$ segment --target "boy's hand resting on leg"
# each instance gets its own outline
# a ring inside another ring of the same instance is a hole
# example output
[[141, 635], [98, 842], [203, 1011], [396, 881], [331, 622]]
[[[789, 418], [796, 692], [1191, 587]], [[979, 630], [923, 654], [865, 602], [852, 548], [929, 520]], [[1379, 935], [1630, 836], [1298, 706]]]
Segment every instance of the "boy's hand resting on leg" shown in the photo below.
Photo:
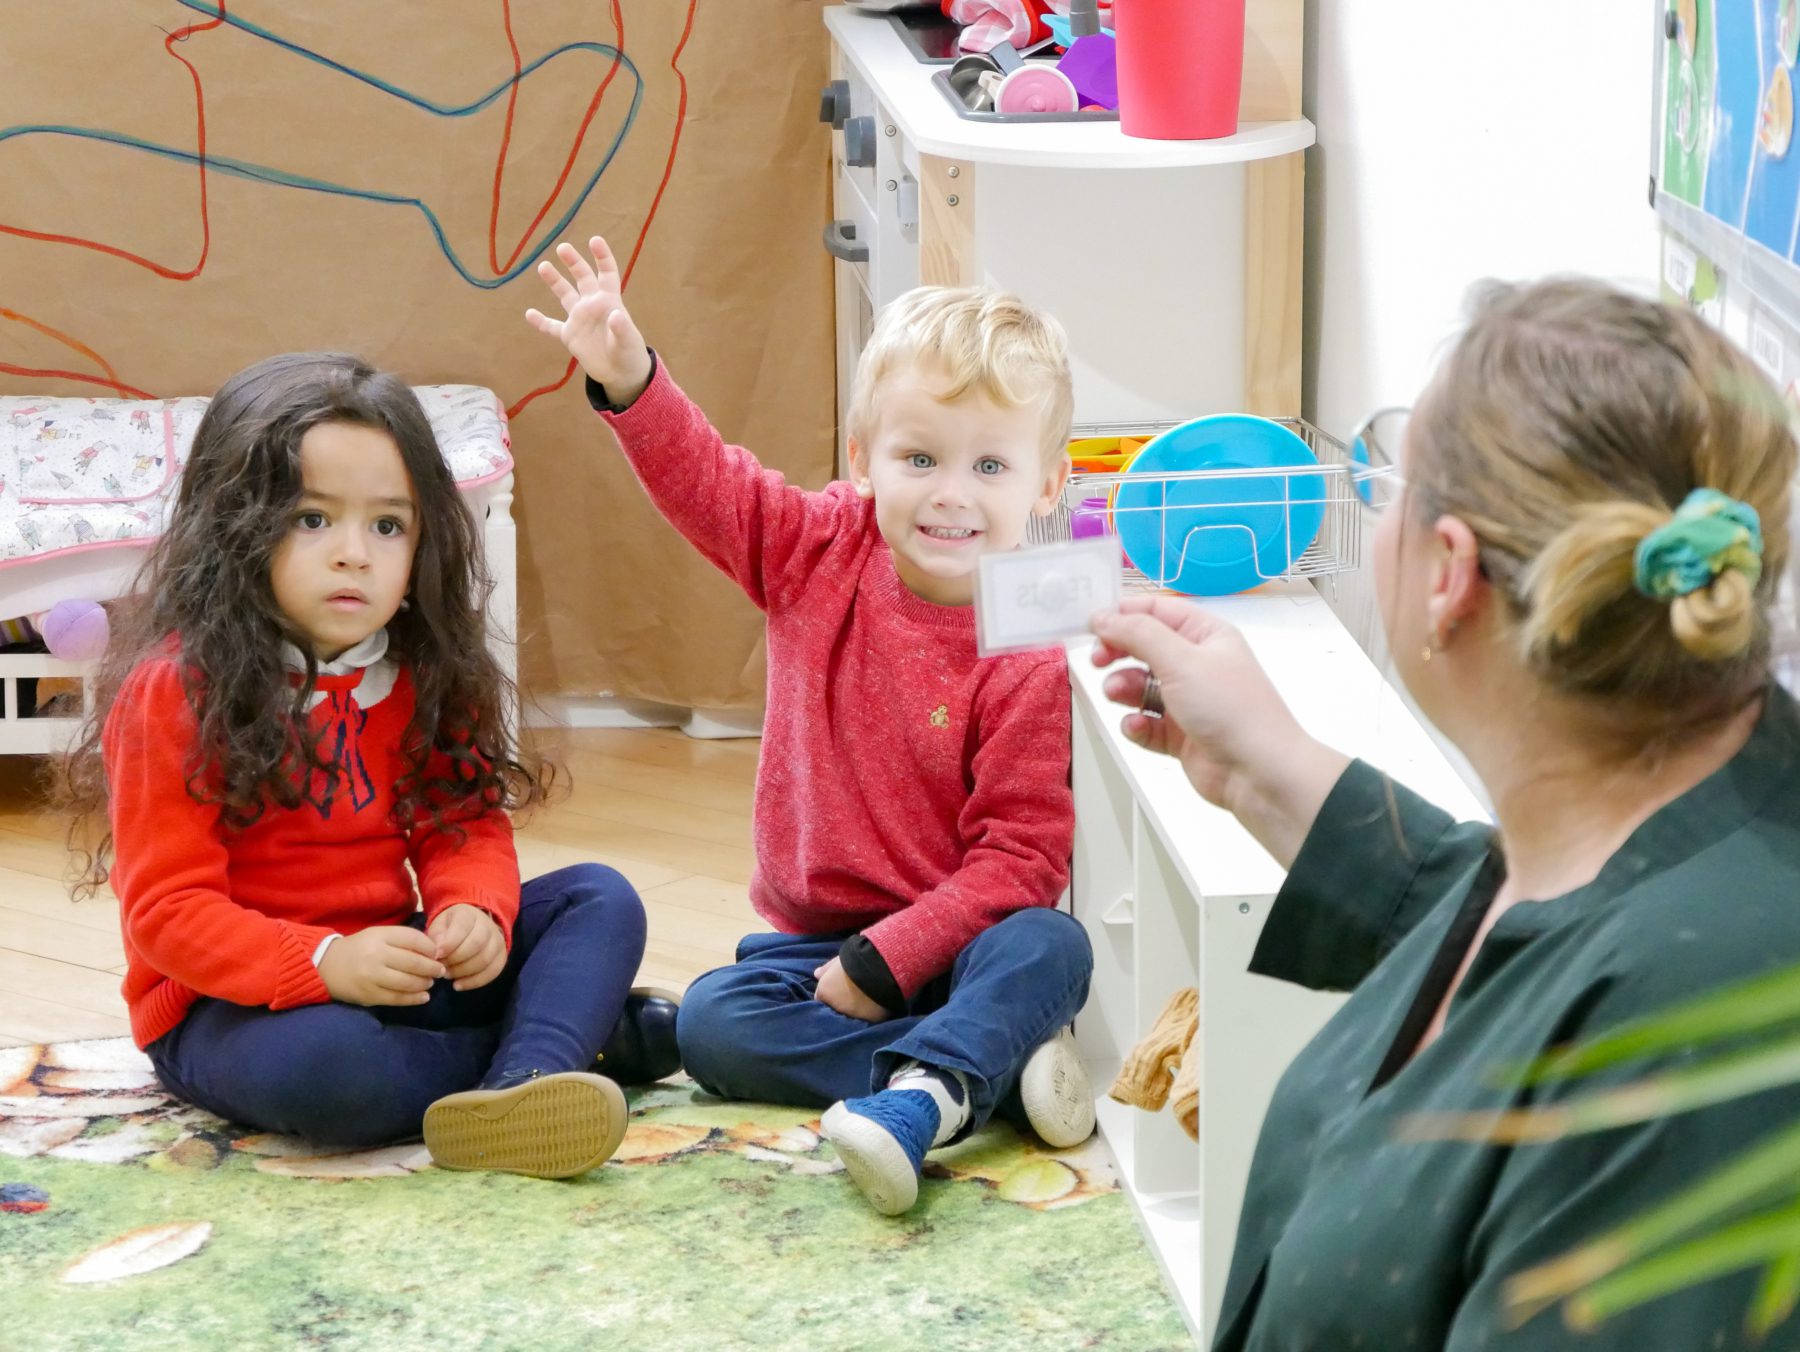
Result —
[[436, 954], [457, 991], [479, 989], [494, 980], [504, 968], [508, 956], [504, 938], [498, 925], [486, 911], [468, 904], [455, 904], [440, 913], [427, 925], [426, 933], [436, 944]]
[[839, 959], [834, 958], [814, 971], [818, 980], [816, 998], [838, 1012], [863, 1021], [872, 1023], [884, 1021], [890, 1017], [889, 1012], [863, 992], [845, 973]]
[[573, 245], [563, 242], [555, 249], [568, 277], [547, 259], [538, 263], [537, 272], [565, 311], [565, 318], [559, 321], [530, 308], [525, 317], [535, 329], [558, 339], [616, 405], [629, 405], [644, 391], [654, 371], [648, 347], [622, 304], [622, 282], [618, 264], [603, 237], [591, 237], [592, 265]]
[[445, 976], [445, 969], [438, 959], [434, 940], [407, 926], [374, 926], [330, 943], [319, 963], [318, 972], [334, 1000], [359, 1006], [426, 1004], [432, 981]]

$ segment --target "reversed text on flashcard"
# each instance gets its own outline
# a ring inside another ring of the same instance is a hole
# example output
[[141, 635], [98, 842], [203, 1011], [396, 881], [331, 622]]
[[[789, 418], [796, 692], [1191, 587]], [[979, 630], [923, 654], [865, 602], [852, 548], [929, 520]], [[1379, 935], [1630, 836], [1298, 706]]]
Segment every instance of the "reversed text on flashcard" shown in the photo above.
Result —
[[1121, 551], [1117, 538], [1104, 536], [1075, 542], [985, 555], [979, 561], [975, 592], [978, 650], [983, 657], [1050, 646], [1088, 635], [1095, 615], [1118, 608], [1123, 592]]

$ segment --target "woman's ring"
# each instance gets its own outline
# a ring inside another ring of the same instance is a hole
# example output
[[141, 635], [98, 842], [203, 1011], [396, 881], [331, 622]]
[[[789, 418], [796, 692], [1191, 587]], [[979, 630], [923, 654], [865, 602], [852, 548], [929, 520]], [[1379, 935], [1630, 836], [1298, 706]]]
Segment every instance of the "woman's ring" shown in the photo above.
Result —
[[1160, 690], [1160, 681], [1152, 674], [1147, 673], [1140, 703], [1140, 711], [1148, 716], [1162, 717], [1165, 712]]

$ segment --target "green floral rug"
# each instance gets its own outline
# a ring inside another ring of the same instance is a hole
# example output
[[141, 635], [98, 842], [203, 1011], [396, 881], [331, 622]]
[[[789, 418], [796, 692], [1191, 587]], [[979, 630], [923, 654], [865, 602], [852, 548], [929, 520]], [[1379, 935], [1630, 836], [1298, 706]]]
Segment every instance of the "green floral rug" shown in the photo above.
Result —
[[292, 1138], [241, 1135], [220, 1119], [167, 1098], [128, 1039], [0, 1050], [0, 1348], [59, 1349], [668, 1349], [1133, 1349], [1187, 1348], [1189, 1339], [1099, 1142], [1055, 1153], [998, 1124], [933, 1159], [918, 1207], [895, 1221], [876, 1216], [853, 1191], [810, 1111], [718, 1102], [679, 1080], [634, 1096], [631, 1128], [615, 1160], [577, 1181], [561, 1183], [435, 1170], [417, 1145], [331, 1156]]

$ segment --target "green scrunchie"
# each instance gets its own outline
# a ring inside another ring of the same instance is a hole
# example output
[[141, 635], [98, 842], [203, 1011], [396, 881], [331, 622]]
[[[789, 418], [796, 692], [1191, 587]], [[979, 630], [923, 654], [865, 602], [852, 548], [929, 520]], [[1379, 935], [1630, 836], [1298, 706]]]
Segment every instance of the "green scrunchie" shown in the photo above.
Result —
[[1635, 554], [1635, 585], [1643, 595], [1666, 600], [1703, 590], [1728, 569], [1742, 571], [1753, 587], [1761, 576], [1763, 543], [1757, 509], [1714, 489], [1700, 488], [1690, 493], [1669, 522], [1651, 533], [1639, 545]]

